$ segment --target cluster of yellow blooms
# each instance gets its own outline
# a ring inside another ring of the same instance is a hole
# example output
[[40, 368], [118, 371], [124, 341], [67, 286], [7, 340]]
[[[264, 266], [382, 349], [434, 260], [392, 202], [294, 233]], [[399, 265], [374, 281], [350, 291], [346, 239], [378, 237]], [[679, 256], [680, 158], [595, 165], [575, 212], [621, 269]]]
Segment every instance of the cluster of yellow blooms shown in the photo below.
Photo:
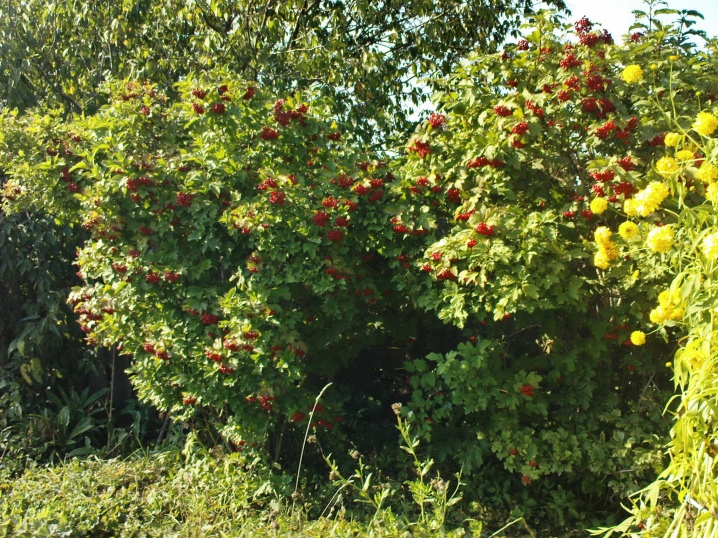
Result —
[[707, 236], [703, 239], [702, 246], [704, 254], [708, 260], [712, 261], [718, 258], [718, 233], [714, 233]]
[[667, 252], [672, 248], [674, 239], [674, 234], [672, 226], [660, 226], [652, 229], [648, 234], [646, 241], [647, 246], [653, 251], [657, 253], [663, 253]]
[[626, 199], [624, 205], [624, 210], [628, 216], [632, 216], [639, 215], [645, 218], [656, 210], [669, 194], [669, 189], [663, 182], [653, 181], [643, 190], [636, 194], [634, 198]]
[[608, 227], [600, 227], [595, 230], [594, 235], [595, 240], [598, 246], [598, 250], [594, 256], [594, 265], [600, 269], [606, 269], [610, 266], [610, 262], [618, 258], [619, 252], [616, 246], [611, 240], [612, 232]]
[[650, 322], [659, 324], [669, 320], [678, 321], [682, 318], [684, 311], [681, 299], [678, 292], [672, 292], [669, 290], [665, 290], [659, 294], [658, 299], [659, 305], [650, 312]]

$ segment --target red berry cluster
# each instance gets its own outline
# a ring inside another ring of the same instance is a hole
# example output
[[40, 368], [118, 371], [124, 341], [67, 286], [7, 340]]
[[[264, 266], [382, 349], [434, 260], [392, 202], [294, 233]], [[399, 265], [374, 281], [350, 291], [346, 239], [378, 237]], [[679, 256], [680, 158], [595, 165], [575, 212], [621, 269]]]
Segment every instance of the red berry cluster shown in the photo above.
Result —
[[601, 182], [606, 182], [612, 180], [615, 176], [613, 170], [608, 169], [601, 172], [591, 172], [590, 177], [596, 181]]
[[525, 103], [525, 107], [531, 112], [535, 115], [540, 118], [544, 118], [544, 112], [542, 108], [541, 108], [531, 100], [527, 100]]
[[140, 177], [136, 179], [128, 179], [126, 183], [128, 191], [133, 192], [137, 192], [140, 186], [150, 187], [154, 185], [153, 181], [145, 177]]
[[243, 100], [250, 100], [256, 93], [256, 88], [252, 86], [248, 86], [245, 93], [242, 97]]
[[480, 222], [476, 229], [478, 233], [487, 237], [494, 235], [494, 226], [490, 225], [485, 222]]
[[440, 280], [454, 280], [457, 278], [455, 274], [449, 269], [446, 269], [441, 272], [437, 274], [437, 279]]
[[423, 159], [427, 156], [432, 153], [432, 149], [428, 142], [423, 142], [417, 139], [413, 141], [412, 145], [408, 147], [408, 151], [412, 152], [416, 152], [421, 159]]
[[153, 284], [155, 284], [159, 283], [160, 279], [160, 275], [157, 273], [152, 272], [145, 275], [145, 279], [148, 283]]
[[188, 207], [191, 205], [195, 195], [182, 192], [179, 192], [176, 197], [177, 205], [184, 207]]
[[463, 213], [459, 213], [455, 218], [457, 221], [462, 222], [468, 221], [470, 218], [475, 212], [475, 210], [470, 210], [470, 211]]
[[201, 323], [206, 326], [211, 325], [216, 323], [220, 320], [220, 316], [211, 314], [203, 314], [200, 319]]
[[225, 105], [222, 103], [215, 103], [211, 106], [210, 110], [214, 113], [220, 115], [224, 114], [225, 112]]
[[585, 97], [581, 102], [581, 107], [584, 112], [593, 114], [598, 118], [605, 118], [607, 114], [616, 110], [613, 102], [608, 99], [597, 99], [593, 97]]
[[209, 350], [205, 352], [206, 357], [211, 361], [219, 363], [220, 361], [221, 363], [223, 359], [222, 355], [214, 351], [210, 350]]
[[504, 162], [498, 159], [489, 159], [485, 157], [479, 157], [468, 160], [466, 166], [469, 168], [480, 168], [486, 166], [498, 169], [504, 166], [505, 164]]
[[198, 103], [194, 102], [192, 106], [195, 113], [199, 115], [205, 114], [205, 110], [203, 106]]
[[520, 391], [523, 395], [527, 397], [534, 396], [535, 391], [533, 386], [529, 384], [524, 384], [520, 389]]
[[284, 192], [277, 190], [273, 190], [270, 194], [269, 200], [270, 204], [276, 205], [280, 206], [284, 204], [286, 196]]
[[263, 126], [262, 131], [259, 137], [264, 140], [271, 140], [279, 138], [279, 133], [275, 130], [267, 126]]
[[324, 227], [329, 220], [331, 216], [327, 213], [322, 211], [317, 211], [314, 216], [312, 220], [317, 226]]
[[447, 199], [448, 201], [453, 203], [460, 204], [462, 200], [461, 199], [460, 193], [459, 189], [455, 188], [451, 188], [447, 190]]
[[529, 125], [527, 122], [520, 122], [518, 123], [512, 127], [511, 132], [519, 136], [522, 136], [528, 131]]
[[493, 110], [495, 114], [501, 117], [506, 117], [512, 114], [511, 110], [505, 106], [501, 105], [497, 105], [493, 107]]
[[432, 113], [429, 118], [428, 121], [432, 128], [436, 129], [445, 125], [446, 120], [446, 116], [442, 114], [436, 113]]
[[327, 232], [327, 237], [330, 241], [334, 242], [338, 242], [342, 240], [344, 233], [342, 230], [333, 229]]
[[206, 90], [196, 88], [191, 91], [191, 94], [197, 98], [197, 99], [204, 100], [206, 96]]
[[598, 138], [603, 139], [608, 138], [613, 131], [618, 128], [613, 120], [609, 120], [601, 126], [597, 128], [595, 134]]
[[221, 374], [228, 375], [234, 373], [234, 368], [232, 368], [223, 363], [219, 365], [219, 370]]
[[574, 53], [567, 53], [563, 59], [559, 63], [560, 67], [567, 70], [573, 67], [582, 66], [583, 61], [575, 57]]

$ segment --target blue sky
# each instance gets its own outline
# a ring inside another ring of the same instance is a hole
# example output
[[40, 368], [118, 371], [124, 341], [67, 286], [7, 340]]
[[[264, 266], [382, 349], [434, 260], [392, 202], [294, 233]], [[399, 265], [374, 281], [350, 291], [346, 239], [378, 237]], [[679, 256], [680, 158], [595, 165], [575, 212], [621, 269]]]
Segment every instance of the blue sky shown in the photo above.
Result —
[[[594, 22], [598, 22], [612, 34], [618, 42], [621, 35], [627, 32], [634, 19], [632, 11], [637, 10], [648, 11], [646, 4], [643, 0], [566, 0], [566, 4], [572, 12], [572, 16], [568, 20], [572, 21], [580, 19], [584, 15]], [[692, 9], [704, 14], [705, 20], [700, 21], [694, 28], [705, 30], [709, 36], [718, 36], [718, 0], [668, 0], [668, 7], [675, 9]], [[665, 16], [661, 20], [670, 21], [669, 17]]]

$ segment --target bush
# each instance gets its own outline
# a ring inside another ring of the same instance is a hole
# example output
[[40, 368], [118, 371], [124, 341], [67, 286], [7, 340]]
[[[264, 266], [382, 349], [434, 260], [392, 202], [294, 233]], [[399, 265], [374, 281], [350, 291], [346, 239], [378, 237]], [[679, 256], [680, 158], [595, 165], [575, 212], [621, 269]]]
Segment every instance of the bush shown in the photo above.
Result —
[[[16, 211], [29, 205], [82, 225], [92, 237], [77, 255], [84, 283], [69, 296], [90, 344], [117, 348], [133, 356], [132, 375], [140, 397], [180, 420], [209, 419], [238, 450], [259, 449], [284, 462], [297, 457], [308, 420], [333, 449], [346, 450], [352, 438], [382, 452], [395, 401], [446, 471], [462, 469], [473, 481], [466, 496], [562, 527], [616, 522], [620, 500], [654, 478], [664, 464], [662, 448], [670, 426], [662, 411], [672, 395], [669, 362], [681, 333], [682, 304], [689, 292], [662, 294], [675, 270], [692, 258], [713, 214], [702, 192], [715, 179], [698, 164], [713, 157], [712, 138], [691, 139], [684, 118], [693, 118], [717, 92], [713, 48], [699, 54], [678, 31], [663, 26], [620, 47], [584, 18], [571, 29], [546, 12], [532, 21], [525, 38], [498, 55], [473, 55], [459, 66], [436, 97], [439, 107], [408, 141], [402, 157], [368, 155], [355, 146], [348, 128], [331, 122], [332, 103], [306, 95], [275, 99], [260, 87], [219, 71], [180, 82], [175, 102], [150, 85], [131, 83], [111, 87], [111, 103], [94, 116], [65, 123], [36, 119], [12, 130], [16, 120], [4, 118], [17, 142], [7, 154], [6, 208]], [[683, 127], [677, 145], [694, 153], [660, 161], [675, 120]], [[692, 234], [683, 222], [699, 223], [690, 242], [671, 251], [670, 234]], [[660, 209], [665, 198], [700, 210], [685, 213]], [[672, 307], [660, 321], [647, 310], [658, 301]], [[710, 305], [685, 312], [704, 321]], [[331, 383], [318, 408], [313, 397]], [[624, 226], [626, 208], [636, 227]]]

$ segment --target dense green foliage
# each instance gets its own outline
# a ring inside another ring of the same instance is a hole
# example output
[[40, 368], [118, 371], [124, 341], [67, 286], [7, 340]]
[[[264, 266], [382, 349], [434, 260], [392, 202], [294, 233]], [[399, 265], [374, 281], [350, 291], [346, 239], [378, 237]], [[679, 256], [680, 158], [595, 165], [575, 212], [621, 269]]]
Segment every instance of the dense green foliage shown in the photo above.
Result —
[[[309, 430], [319, 450], [311, 449], [299, 478], [310, 481], [318, 466], [330, 465], [333, 480], [379, 511], [389, 488], [368, 495], [369, 467], [361, 459], [353, 479], [343, 479], [341, 469], [353, 462], [346, 453], [379, 453], [371, 462], [408, 488], [426, 524], [425, 505], [449, 507], [441, 475], [463, 475], [462, 500], [505, 514], [530, 517], [556, 530], [618, 523], [621, 502], [635, 494], [634, 514], [615, 531], [671, 534], [676, 529], [708, 536], [712, 533], [714, 429], [712, 327], [716, 298], [712, 276], [718, 253], [714, 203], [718, 203], [718, 151], [714, 140], [718, 68], [713, 41], [700, 51], [687, 41], [686, 11], [679, 27], [665, 26], [655, 19], [621, 46], [585, 19], [566, 26], [554, 13], [542, 12], [528, 21], [524, 38], [499, 53], [471, 53], [437, 84], [436, 111], [395, 151], [372, 155], [360, 141], [367, 135], [342, 113], [347, 109], [322, 85], [305, 91], [248, 80], [222, 67], [187, 76], [172, 87], [131, 81], [107, 84], [97, 113], [81, 117], [4, 113], [0, 153], [6, 175], [3, 206], [10, 220], [25, 210], [54, 217], [54, 224], [89, 234], [76, 254], [81, 282], [68, 296], [88, 343], [132, 357], [130, 372], [139, 397], [201, 437], [292, 472], [304, 455]], [[34, 359], [23, 336], [13, 346], [17, 371], [28, 378], [47, 367]], [[405, 446], [395, 447], [392, 409], [397, 415]], [[93, 408], [92, 395], [82, 393], [79, 407]], [[401, 469], [413, 460], [419, 479]], [[394, 128], [377, 115], [381, 130]]]
[[[216, 0], [115, 2], [11, 0], [0, 5], [0, 99], [11, 108], [41, 105], [58, 106], [70, 112], [92, 112], [107, 101], [99, 89], [106, 80], [130, 78], [158, 83], [170, 90], [173, 83], [190, 73], [223, 68], [283, 95], [314, 87], [334, 100], [336, 111], [347, 118], [369, 143], [377, 144], [377, 131], [384, 136], [407, 131], [407, 102], [418, 103], [426, 98], [414, 82], [421, 77], [448, 73], [455, 61], [477, 47], [494, 48], [533, 6], [529, 0], [401, 1], [270, 0], [265, 2]], [[548, 4], [564, 8], [563, 0], [552, 0]]]

